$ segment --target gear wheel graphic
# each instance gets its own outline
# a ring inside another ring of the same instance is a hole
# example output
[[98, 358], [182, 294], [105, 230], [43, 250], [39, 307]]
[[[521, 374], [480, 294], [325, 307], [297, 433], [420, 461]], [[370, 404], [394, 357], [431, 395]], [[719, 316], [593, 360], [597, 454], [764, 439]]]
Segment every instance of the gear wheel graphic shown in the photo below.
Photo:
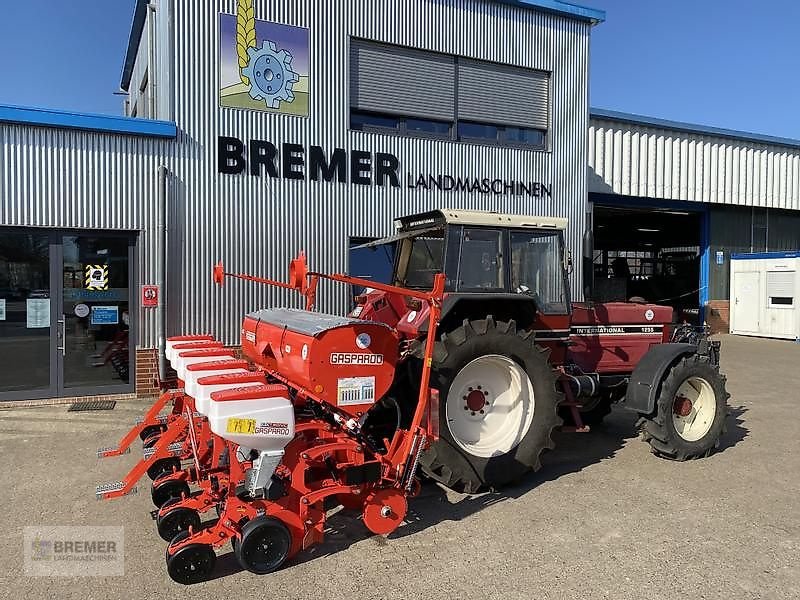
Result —
[[269, 108], [276, 109], [280, 107], [280, 102], [292, 102], [295, 97], [292, 90], [293, 85], [299, 80], [299, 75], [292, 70], [293, 55], [284, 49], [278, 50], [276, 43], [265, 40], [260, 48], [250, 47], [247, 51], [249, 58], [248, 64], [242, 70], [242, 75], [248, 78], [251, 86], [249, 93], [254, 100], [264, 100]]

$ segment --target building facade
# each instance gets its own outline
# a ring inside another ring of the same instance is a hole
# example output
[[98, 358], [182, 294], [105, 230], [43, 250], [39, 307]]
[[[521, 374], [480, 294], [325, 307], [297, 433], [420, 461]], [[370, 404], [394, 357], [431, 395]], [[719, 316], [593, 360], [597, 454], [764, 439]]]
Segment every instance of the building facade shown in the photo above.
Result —
[[[348, 272], [351, 241], [390, 234], [395, 216], [445, 206], [570, 217], [570, 245], [577, 248], [585, 223], [589, 35], [602, 13], [555, 1], [397, 0], [341, 2], [221, 0], [204, 4], [163, 0], [137, 3], [122, 81], [128, 119], [4, 107], [0, 113], [3, 179], [0, 194], [6, 320], [0, 322], [0, 353], [18, 367], [0, 383], [0, 399], [118, 392], [152, 393], [153, 351], [162, 335], [206, 330], [235, 345], [243, 314], [272, 303], [297, 303], [297, 299], [270, 288], [234, 283], [220, 289], [211, 284], [211, 265], [222, 259], [228, 269], [282, 277], [292, 256], [304, 249], [316, 271]], [[322, 286], [317, 299], [320, 310], [346, 311], [349, 293], [342, 287]], [[160, 283], [162, 263], [167, 269], [156, 302], [166, 309], [162, 328], [158, 310], [145, 306], [144, 287]], [[405, 26], [411, 17], [425, 27]]]
[[[604, 13], [557, 0], [313, 0], [217, 0], [202, 3], [177, 0], [139, 0], [136, 6], [121, 82], [126, 97], [123, 118], [0, 105], [0, 363], [0, 400], [155, 392], [156, 349], [165, 335], [204, 331], [236, 346], [242, 315], [271, 304], [297, 305], [300, 298], [276, 289], [235, 281], [220, 289], [211, 282], [211, 266], [221, 259], [228, 270], [284, 279], [290, 259], [304, 249], [313, 270], [367, 275], [354, 244], [392, 233], [394, 217], [444, 206], [568, 218], [567, 243], [574, 257], [573, 300], [642, 297], [672, 303], [678, 310], [724, 327], [727, 320], [729, 253], [800, 248], [800, 142], [588, 109], [589, 44], [592, 27], [604, 20]], [[342, 313], [349, 306], [349, 290], [324, 283], [318, 293], [319, 310]], [[591, 261], [579, 261], [589, 231], [595, 240]]]

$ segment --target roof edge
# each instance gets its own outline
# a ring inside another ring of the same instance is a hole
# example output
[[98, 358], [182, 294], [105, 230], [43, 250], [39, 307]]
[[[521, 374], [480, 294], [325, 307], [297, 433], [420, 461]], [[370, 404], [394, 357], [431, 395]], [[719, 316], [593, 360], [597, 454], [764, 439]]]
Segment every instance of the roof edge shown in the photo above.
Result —
[[147, 12], [148, 0], [137, 0], [134, 10], [133, 18], [122, 73], [120, 86], [123, 91], [129, 91], [130, 82], [135, 61], [138, 51], [147, 16]]
[[669, 120], [634, 114], [598, 108], [590, 108], [589, 114], [590, 118], [604, 119], [676, 130], [691, 133], [707, 134], [730, 139], [758, 142], [795, 148], [800, 148], [800, 140], [794, 139], [716, 127]]
[[592, 8], [562, 0], [493, 0], [499, 3], [518, 6], [524, 8], [533, 9], [537, 9], [554, 14], [573, 18], [591, 23], [593, 25], [604, 22], [606, 18], [606, 12], [602, 10]]
[[130, 135], [135, 136], [173, 139], [177, 138], [177, 127], [174, 122], [77, 112], [42, 108], [17, 106], [0, 104], [0, 123], [48, 127], [62, 129], [74, 129], [87, 131]]
[[[535, 9], [588, 22], [594, 25], [606, 21], [606, 11], [591, 8], [562, 0], [490, 0], [498, 3], [516, 6], [528, 9]], [[134, 11], [133, 19], [122, 73], [120, 86], [123, 91], [129, 91], [133, 68], [147, 17], [147, 7], [150, 0], [137, 0]]]

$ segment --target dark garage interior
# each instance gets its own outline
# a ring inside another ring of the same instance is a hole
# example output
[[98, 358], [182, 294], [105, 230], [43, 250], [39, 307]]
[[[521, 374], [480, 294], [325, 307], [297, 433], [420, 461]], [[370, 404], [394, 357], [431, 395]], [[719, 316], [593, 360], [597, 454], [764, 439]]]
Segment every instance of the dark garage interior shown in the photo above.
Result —
[[593, 208], [594, 258], [594, 301], [642, 301], [670, 305], [675, 309], [675, 317], [678, 321], [697, 322], [699, 317], [699, 299], [702, 232], [704, 213], [668, 208], [619, 206], [595, 203]]

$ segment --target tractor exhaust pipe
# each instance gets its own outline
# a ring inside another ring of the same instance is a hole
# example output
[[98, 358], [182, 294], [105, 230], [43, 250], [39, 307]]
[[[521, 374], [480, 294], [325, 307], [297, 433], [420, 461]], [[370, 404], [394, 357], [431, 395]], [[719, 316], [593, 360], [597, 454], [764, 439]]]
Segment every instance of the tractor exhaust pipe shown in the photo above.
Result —
[[591, 213], [587, 213], [586, 228], [583, 237], [582, 251], [583, 259], [583, 282], [584, 300], [594, 300], [594, 240], [592, 224]]

